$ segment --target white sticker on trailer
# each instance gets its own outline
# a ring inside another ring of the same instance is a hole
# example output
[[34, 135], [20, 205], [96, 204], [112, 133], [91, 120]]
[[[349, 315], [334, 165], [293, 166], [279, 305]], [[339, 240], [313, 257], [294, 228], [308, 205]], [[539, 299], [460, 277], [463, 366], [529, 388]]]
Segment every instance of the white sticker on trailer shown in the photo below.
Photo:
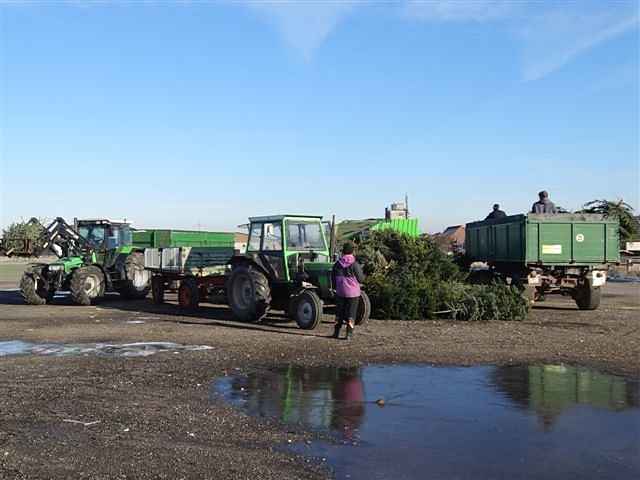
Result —
[[542, 254], [544, 254], [557, 255], [562, 254], [562, 245], [557, 244], [559, 245], [542, 245]]

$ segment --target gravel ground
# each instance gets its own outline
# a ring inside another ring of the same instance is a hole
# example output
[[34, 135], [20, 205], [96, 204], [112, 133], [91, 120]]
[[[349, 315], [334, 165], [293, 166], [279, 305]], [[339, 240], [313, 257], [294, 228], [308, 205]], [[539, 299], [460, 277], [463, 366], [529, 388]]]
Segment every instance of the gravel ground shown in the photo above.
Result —
[[[174, 303], [156, 307], [149, 301], [122, 302], [115, 295], [92, 307], [75, 307], [62, 298], [53, 305], [38, 307], [23, 305], [17, 291], [0, 291], [0, 340], [73, 343], [159, 341], [212, 346], [211, 350], [175, 354], [163, 353], [144, 358], [56, 357], [21, 356], [0, 358], [0, 478], [279, 478], [328, 478], [329, 472], [320, 465], [287, 453], [278, 445], [307, 438], [311, 434], [249, 417], [218, 401], [209, 402], [209, 385], [218, 376], [289, 363], [321, 365], [410, 362], [459, 365], [529, 363], [564, 363], [588, 366], [614, 374], [640, 376], [640, 284], [607, 284], [600, 311], [579, 312], [570, 299], [552, 298], [536, 307], [527, 322], [489, 322], [485, 323], [373, 321], [358, 330], [352, 343], [327, 338], [332, 329], [329, 319], [314, 331], [304, 331], [274, 315], [265, 324], [253, 325], [233, 322], [226, 307], [205, 305], [192, 314], [181, 315]], [[86, 426], [66, 421], [97, 422]], [[127, 323], [134, 319], [145, 323]]]

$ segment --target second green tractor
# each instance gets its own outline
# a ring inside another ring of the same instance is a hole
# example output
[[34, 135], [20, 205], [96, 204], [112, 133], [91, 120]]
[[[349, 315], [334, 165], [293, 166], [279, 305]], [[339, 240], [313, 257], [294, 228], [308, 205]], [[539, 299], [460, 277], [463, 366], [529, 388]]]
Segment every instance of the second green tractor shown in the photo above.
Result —
[[33, 264], [24, 273], [20, 283], [20, 289], [27, 303], [34, 305], [49, 303], [57, 291], [69, 291], [74, 304], [88, 305], [109, 291], [117, 292], [126, 298], [136, 299], [146, 297], [150, 288], [150, 273], [144, 269], [144, 250], [134, 245], [132, 228], [128, 222], [115, 222], [103, 219], [78, 220], [73, 227], [63, 219], [58, 217], [46, 228], [39, 242], [42, 251], [53, 251], [59, 258], [50, 264]]

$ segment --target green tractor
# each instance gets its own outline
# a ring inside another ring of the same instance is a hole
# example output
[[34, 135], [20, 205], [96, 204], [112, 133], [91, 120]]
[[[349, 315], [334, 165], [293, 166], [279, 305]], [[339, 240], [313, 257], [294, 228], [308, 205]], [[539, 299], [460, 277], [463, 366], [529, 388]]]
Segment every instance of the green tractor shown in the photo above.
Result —
[[129, 299], [145, 298], [150, 288], [150, 273], [144, 269], [144, 250], [133, 245], [131, 226], [125, 222], [114, 222], [102, 219], [92, 220], [78, 220], [72, 228], [64, 219], [58, 217], [47, 227], [38, 243], [40, 253], [47, 250], [53, 251], [60, 258], [51, 264], [33, 264], [25, 272], [20, 283], [20, 289], [27, 303], [34, 305], [41, 305], [50, 302], [58, 290], [70, 291], [73, 302], [82, 305], [90, 305], [93, 300], [102, 297], [106, 291], [114, 291]]
[[[250, 218], [249, 233], [246, 254], [239, 256], [234, 256], [231, 261], [232, 270], [227, 282], [226, 297], [235, 317], [244, 321], [261, 321], [270, 309], [283, 310], [303, 329], [314, 329], [321, 320], [325, 304], [334, 304], [335, 294], [332, 277], [334, 241], [333, 228], [322, 222], [322, 217], [313, 216], [280, 215]], [[368, 320], [371, 308], [368, 296], [362, 292], [356, 323], [361, 325]]]

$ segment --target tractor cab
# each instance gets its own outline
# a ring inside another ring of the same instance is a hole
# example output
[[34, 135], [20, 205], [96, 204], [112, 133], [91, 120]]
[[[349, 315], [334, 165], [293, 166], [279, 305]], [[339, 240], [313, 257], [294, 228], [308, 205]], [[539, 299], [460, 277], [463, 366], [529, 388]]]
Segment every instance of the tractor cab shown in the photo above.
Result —
[[330, 260], [329, 240], [326, 236], [326, 229], [321, 216], [279, 215], [277, 216], [254, 217], [250, 218], [249, 233], [246, 255], [259, 264], [269, 273], [271, 278], [277, 282], [292, 282], [300, 279], [307, 265], [314, 264], [327, 264]]
[[115, 222], [104, 219], [86, 219], [76, 221], [76, 229], [81, 236], [97, 251], [114, 250], [124, 246], [128, 246], [132, 244], [132, 231], [129, 223], [125, 222]]

